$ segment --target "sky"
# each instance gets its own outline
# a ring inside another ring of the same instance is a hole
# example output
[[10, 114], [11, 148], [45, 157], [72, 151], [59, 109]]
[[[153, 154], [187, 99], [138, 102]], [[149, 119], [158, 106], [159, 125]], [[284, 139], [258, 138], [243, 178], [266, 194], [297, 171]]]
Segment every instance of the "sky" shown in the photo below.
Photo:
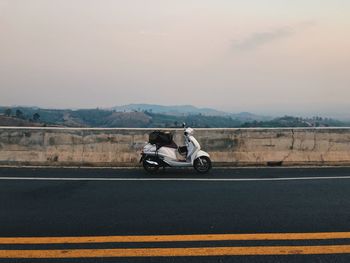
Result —
[[166, 105], [181, 105], [188, 104], [235, 112], [247, 111], [266, 114], [297, 114], [350, 115], [350, 0], [139, 0], [0, 0], [0, 105], [28, 105], [52, 108], [85, 108], [108, 107], [133, 103], [148, 103]]

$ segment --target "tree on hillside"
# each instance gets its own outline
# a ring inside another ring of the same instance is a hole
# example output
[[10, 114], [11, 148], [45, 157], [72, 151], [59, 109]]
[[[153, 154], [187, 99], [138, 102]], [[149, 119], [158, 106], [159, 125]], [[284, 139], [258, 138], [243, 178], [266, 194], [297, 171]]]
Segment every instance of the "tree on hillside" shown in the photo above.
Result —
[[22, 111], [18, 109], [16, 111], [16, 117], [22, 119], [24, 119], [24, 115]]
[[12, 113], [12, 110], [9, 108], [4, 111], [4, 112], [6, 116], [10, 117]]
[[39, 121], [40, 117], [41, 116], [37, 113], [33, 114], [33, 120], [35, 121]]

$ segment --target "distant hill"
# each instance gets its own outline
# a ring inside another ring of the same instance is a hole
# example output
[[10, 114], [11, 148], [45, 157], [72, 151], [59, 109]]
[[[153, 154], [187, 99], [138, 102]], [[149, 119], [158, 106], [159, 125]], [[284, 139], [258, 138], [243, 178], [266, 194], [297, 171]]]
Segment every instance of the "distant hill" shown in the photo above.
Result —
[[157, 113], [171, 115], [189, 115], [200, 114], [208, 116], [225, 116], [229, 115], [228, 113], [209, 108], [198, 108], [194, 106], [190, 105], [182, 105], [168, 106], [148, 104], [127, 104], [129, 105], [117, 106], [110, 109], [112, 110], [120, 112], [141, 111], [145, 111], [153, 113]]
[[[10, 125], [17, 126], [38, 126], [39, 119], [36, 123], [33, 120], [34, 113], [40, 115], [40, 124], [47, 126], [84, 127], [105, 127], [103, 128], [124, 127], [155, 128], [179, 128], [184, 121], [190, 126], [208, 128], [213, 127], [239, 127], [243, 122], [228, 116], [211, 116], [200, 113], [191, 112], [191, 114], [181, 115], [155, 113], [151, 110], [137, 111], [118, 111], [95, 109], [63, 110], [53, 109], [44, 109], [29, 107], [13, 107], [11, 110], [11, 117], [7, 118], [12, 120]], [[8, 125], [9, 122], [5, 117], [6, 121], [0, 121], [0, 126]], [[21, 117], [16, 117], [16, 111], [21, 111]], [[0, 107], [0, 111], [5, 112], [8, 108]]]
[[260, 121], [268, 121], [273, 119], [273, 118], [269, 116], [259, 115], [254, 114], [247, 112], [243, 112], [235, 114], [233, 113], [229, 115], [230, 117], [235, 118], [243, 122]]
[[[72, 127], [92, 127], [111, 128], [115, 127], [144, 128], [171, 128], [180, 127], [183, 122], [194, 128], [223, 128], [256, 127], [323, 127], [332, 126], [339, 127], [350, 126], [349, 122], [338, 121], [334, 119], [317, 117], [309, 118], [304, 118], [288, 116], [273, 119], [268, 117], [257, 115], [247, 112], [232, 114], [205, 108], [197, 108], [193, 106], [165, 106], [141, 104], [134, 104], [113, 108], [118, 110], [106, 109], [80, 109], [76, 110], [68, 109], [43, 109], [36, 107], [0, 107], [0, 122], [0, 126], [49, 126]], [[213, 115], [216, 111], [218, 115]]]
[[44, 124], [27, 120], [22, 119], [14, 117], [10, 117], [6, 116], [0, 114], [0, 126], [6, 126], [25, 127], [40, 127], [45, 126]]
[[241, 125], [241, 127], [251, 128], [254, 127], [266, 128], [277, 127], [344, 127], [349, 125], [345, 122], [329, 118], [316, 117], [310, 118], [304, 118], [289, 116], [285, 116], [283, 117], [279, 117], [272, 120], [266, 121], [259, 121], [247, 122]]
[[230, 117], [244, 122], [257, 120], [255, 121], [262, 121], [271, 120], [271, 117], [253, 114], [248, 112], [234, 113], [225, 112], [210, 108], [200, 108], [190, 105], [181, 105], [169, 106], [150, 104], [127, 104], [129, 105], [117, 106], [109, 109], [118, 112], [129, 112], [136, 111], [140, 112], [144, 111], [157, 114], [161, 114], [179, 116], [198, 115], [200, 114], [206, 116], [213, 116]]

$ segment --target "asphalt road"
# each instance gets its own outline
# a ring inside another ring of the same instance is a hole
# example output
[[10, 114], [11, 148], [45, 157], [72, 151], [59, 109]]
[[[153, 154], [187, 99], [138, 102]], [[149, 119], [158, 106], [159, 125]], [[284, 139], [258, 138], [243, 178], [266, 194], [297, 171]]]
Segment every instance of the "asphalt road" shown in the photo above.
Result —
[[[298, 255], [301, 247], [313, 248], [327, 246], [338, 249], [350, 244], [350, 172], [350, 168], [316, 168], [214, 169], [209, 175], [201, 176], [190, 170], [166, 170], [150, 176], [139, 169], [30, 169], [0, 168], [0, 257], [10, 250], [65, 250], [74, 250], [87, 249], [155, 249], [156, 254], [164, 248], [213, 248], [218, 252], [218, 248], [249, 247], [254, 249], [251, 256], [208, 256], [202, 255], [189, 257], [187, 253], [198, 253], [178, 251], [186, 254], [179, 257], [160, 257], [156, 256], [135, 258], [129, 255], [124, 258], [105, 257], [85, 258], [69, 259], [69, 262], [350, 262], [349, 253], [318, 255]], [[109, 240], [102, 242], [51, 243], [29, 244], [18, 244], [19, 237], [64, 237], [76, 237], [97, 236], [101, 237], [140, 236], [144, 235], [158, 238], [164, 235], [175, 235], [179, 239], [162, 242], [146, 242], [142, 240], [131, 242]], [[255, 248], [295, 246], [295, 255], [255, 255]], [[259, 240], [259, 233], [298, 233], [305, 237], [298, 240], [291, 238], [280, 240]], [[203, 239], [210, 234], [216, 236], [231, 234], [252, 234], [252, 238], [219, 240]], [[1, 262], [68, 262], [67, 259], [0, 259]], [[345, 237], [309, 238], [310, 233], [327, 233], [329, 232], [346, 232]], [[194, 235], [200, 235], [199, 240], [183, 240]], [[4, 237], [15, 238], [12, 242], [1, 241]]]

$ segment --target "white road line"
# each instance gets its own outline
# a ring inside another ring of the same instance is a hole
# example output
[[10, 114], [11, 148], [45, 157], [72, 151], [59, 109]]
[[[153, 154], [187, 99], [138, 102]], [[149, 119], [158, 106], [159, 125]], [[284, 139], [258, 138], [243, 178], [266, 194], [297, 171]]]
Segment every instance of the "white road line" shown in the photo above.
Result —
[[0, 180], [24, 180], [47, 181], [199, 181], [203, 182], [207, 181], [214, 182], [228, 182], [233, 181], [231, 182], [239, 181], [237, 182], [252, 181], [289, 181], [296, 180], [294, 181], [301, 180], [323, 180], [346, 179], [350, 179], [350, 176], [334, 176], [332, 177], [300, 177], [278, 178], [74, 178], [66, 177], [68, 178], [50, 177], [0, 177]]

